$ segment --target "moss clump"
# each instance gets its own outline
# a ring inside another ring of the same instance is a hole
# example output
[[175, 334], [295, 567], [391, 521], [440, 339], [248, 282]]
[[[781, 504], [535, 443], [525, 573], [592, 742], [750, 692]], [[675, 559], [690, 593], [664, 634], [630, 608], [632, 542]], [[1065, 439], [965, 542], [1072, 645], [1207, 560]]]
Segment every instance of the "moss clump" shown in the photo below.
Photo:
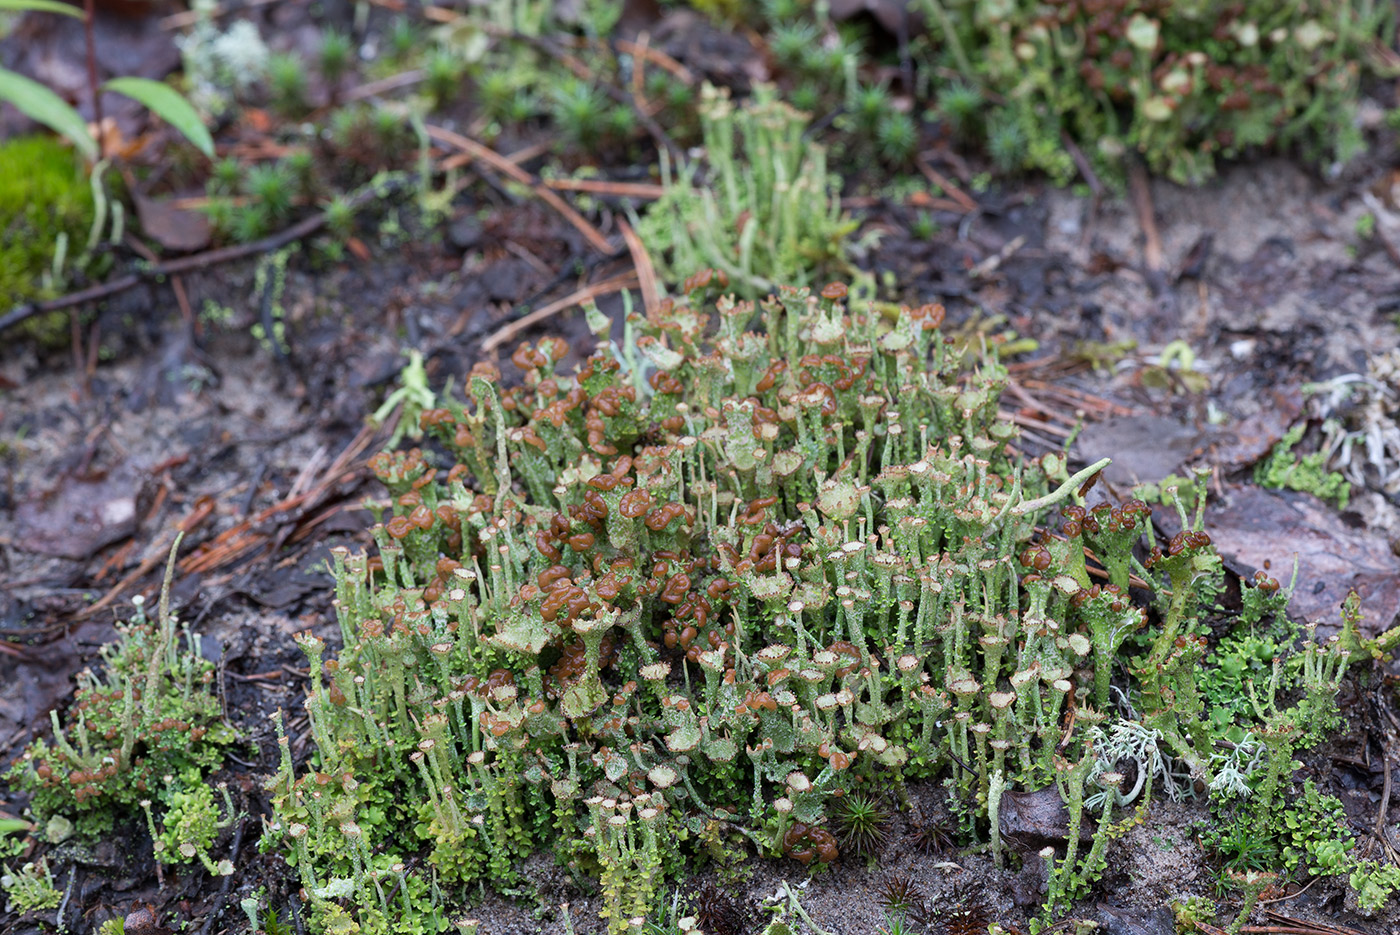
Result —
[[[1312, 0], [1284, 5], [1268, 0], [1111, 0], [1046, 4], [1033, 0], [975, 0], [956, 4], [933, 4], [928, 41], [934, 59], [957, 74], [956, 82], [972, 81], [1000, 98], [988, 122], [991, 146], [1002, 161], [1040, 170], [1065, 183], [1079, 171], [1063, 142], [1064, 134], [1077, 141], [1102, 177], [1114, 183], [1122, 179], [1124, 153], [1137, 151], [1152, 170], [1181, 183], [1198, 183], [1212, 176], [1216, 161], [1259, 147], [1298, 146], [1309, 158], [1345, 160], [1360, 151], [1363, 142], [1354, 120], [1363, 68], [1382, 69], [1370, 47], [1388, 43], [1396, 25], [1393, 4], [1349, 5]], [[950, 123], [964, 127], [966, 114], [950, 112]]]
[[54, 262], [61, 237], [66, 240], [65, 252], [70, 260], [78, 255], [90, 232], [94, 211], [92, 191], [78, 159], [72, 150], [52, 137], [28, 136], [0, 145], [0, 294], [16, 302], [52, 297], [61, 287], [62, 270], [54, 278]]
[[[90, 836], [109, 830], [118, 819], [171, 810], [187, 816], [191, 790], [205, 785], [207, 775], [223, 763], [223, 748], [234, 739], [233, 731], [223, 720], [221, 703], [213, 691], [214, 665], [199, 654], [199, 638], [185, 632], [188, 649], [180, 649], [175, 621], [166, 614], [152, 622], [139, 604], [134, 618], [122, 631], [119, 639], [102, 650], [105, 672], [82, 671], [66, 730], [54, 712], [52, 742], [41, 739], [32, 743], [4, 777], [31, 796], [31, 809], [41, 825], [55, 818], [71, 820], [79, 835]], [[161, 858], [167, 862], [206, 857], [210, 837], [199, 828], [189, 840], [172, 841]], [[182, 817], [181, 828], [190, 824]]]
[[1292, 428], [1276, 443], [1268, 456], [1256, 465], [1254, 475], [1255, 482], [1267, 488], [1284, 488], [1310, 494], [1344, 511], [1349, 500], [1351, 485], [1342, 474], [1327, 469], [1328, 452], [1299, 453], [1299, 448], [1307, 428], [1306, 423], [1300, 423]]

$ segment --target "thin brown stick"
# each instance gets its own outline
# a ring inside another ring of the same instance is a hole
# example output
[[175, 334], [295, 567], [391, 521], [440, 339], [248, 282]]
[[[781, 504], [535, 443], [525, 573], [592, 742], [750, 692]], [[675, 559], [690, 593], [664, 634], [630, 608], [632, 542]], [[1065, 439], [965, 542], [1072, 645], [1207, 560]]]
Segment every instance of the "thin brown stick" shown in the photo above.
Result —
[[[1154, 585], [1130, 573], [1129, 580], [1130, 587], [1150, 592], [1155, 590]], [[1106, 569], [1092, 565], [1086, 565], [1085, 570], [1088, 575], [1105, 581], [1109, 580], [1109, 573]], [[1085, 551], [1086, 556], [1093, 557], [1095, 561], [1099, 561], [1086, 546]]]
[[1268, 899], [1259, 899], [1258, 905], [1263, 906], [1274, 903], [1282, 902], [1294, 899], [1300, 896], [1318, 882], [1323, 877], [1313, 877], [1306, 885], [1296, 892]]
[[1043, 432], [1061, 439], [1068, 438], [1070, 434], [1069, 430], [1050, 422], [1042, 421], [1020, 413], [1002, 410], [999, 414], [1001, 418], [1006, 419], [1018, 425], [1033, 429], [1039, 432]]
[[1057, 396], [1067, 400], [1072, 400], [1082, 407], [1098, 410], [1106, 414], [1121, 415], [1133, 415], [1137, 410], [1113, 402], [1103, 397], [1079, 389], [1034, 378], [1026, 378], [1019, 383], [1027, 389], [1037, 391], [1049, 396]]
[[[645, 93], [645, 67], [633, 67], [631, 76], [630, 91], [631, 95], [641, 109], [645, 110], [650, 106]], [[644, 30], [639, 35], [637, 41], [638, 53], [632, 57], [646, 63], [645, 53], [649, 51], [650, 33]]]
[[618, 39], [615, 44], [618, 50], [662, 68], [687, 85], [695, 85], [696, 76], [684, 65], [663, 51], [640, 43]]
[[629, 272], [620, 276], [584, 287], [521, 318], [505, 325], [482, 341], [481, 350], [483, 354], [492, 353], [499, 347], [533, 325], [562, 311], [586, 301], [639, 285], [635, 272]]
[[414, 69], [360, 85], [347, 92], [341, 99], [345, 102], [351, 102], [375, 96], [390, 91], [412, 86], [424, 80], [426, 73], [423, 69]]
[[[1265, 910], [1265, 915], [1276, 922], [1286, 923], [1296, 926], [1301, 926], [1320, 931], [1329, 935], [1366, 935], [1368, 934], [1353, 928], [1322, 922], [1305, 922], [1272, 910]], [[1245, 927], [1241, 931], [1248, 931], [1252, 927]]]
[[1026, 243], [1027, 237], [1023, 234], [1017, 236], [1007, 243], [996, 253], [979, 262], [969, 270], [969, 276], [974, 279], [984, 278], [993, 274], [1007, 260], [1016, 254]]
[[1047, 419], [1063, 423], [1072, 427], [1076, 420], [1072, 415], [1067, 415], [1053, 409], [1038, 398], [1032, 395], [1022, 386], [1014, 381], [1007, 381], [1007, 392], [1021, 401], [1030, 410], [1044, 415]]
[[1155, 218], [1155, 214], [1149, 181], [1145, 168], [1139, 162], [1133, 161], [1129, 168], [1129, 177], [1133, 207], [1144, 237], [1144, 261], [1147, 269], [1153, 272], [1160, 273], [1166, 269], [1164, 251]]
[[1089, 187], [1096, 201], [1103, 198], [1105, 190], [1092, 165], [1081, 149], [1067, 132], [1062, 131], [1062, 143], [1082, 176]]
[[651, 183], [621, 182], [599, 179], [545, 179], [540, 183], [554, 190], [577, 191], [594, 194], [652, 200], [662, 197], [666, 190], [665, 186]]
[[929, 181], [943, 190], [952, 199], [958, 204], [964, 213], [970, 213], [979, 209], [977, 202], [960, 189], [956, 184], [935, 169], [927, 160], [920, 156], [916, 161], [916, 166]]
[[243, 683], [256, 682], [272, 682], [280, 685], [285, 679], [287, 675], [280, 669], [248, 675], [234, 672], [228, 672], [227, 677], [235, 681]]
[[[190, 333], [198, 338], [202, 333], [202, 327], [199, 320], [195, 317], [184, 286], [183, 277], [174, 274], [171, 278], [171, 285], [183, 318]], [[150, 263], [158, 263], [158, 257], [147, 245], [129, 232], [123, 240], [127, 245]]]
[[652, 320], [660, 308], [660, 292], [653, 263], [645, 246], [639, 237], [627, 222], [619, 220], [619, 227], [634, 264], [647, 317]]
[[[452, 23], [463, 18], [461, 14], [443, 7], [431, 6], [425, 6], [422, 11], [424, 18], [431, 21], [441, 23]], [[484, 31], [495, 32], [488, 24], [484, 24]]]
[[[550, 151], [553, 147], [553, 142], [545, 140], [525, 147], [509, 154], [501, 154], [503, 158], [518, 166]], [[468, 153], [456, 153], [442, 159], [437, 166], [444, 171], [462, 168], [478, 160], [475, 155]]]
[[[252, 203], [256, 200], [253, 196], [203, 195], [185, 196], [172, 199], [167, 203], [169, 207], [183, 211], [200, 210], [215, 202], [222, 203], [232, 207], [241, 207]], [[306, 204], [306, 200], [299, 198], [292, 203]]]
[[[70, 310], [69, 317], [69, 327], [73, 369], [73, 373], [85, 374], [82, 338], [79, 317], [76, 310]], [[90, 396], [90, 380], [84, 374], [84, 378], [81, 382], [81, 390], [84, 398]]]
[[170, 545], [173, 540], [173, 536], [159, 548], [155, 550], [134, 569], [112, 586], [104, 596], [75, 615], [77, 622], [89, 619], [117, 600], [128, 586], [139, 580], [166, 560]]
[[87, 357], [83, 375], [84, 387], [90, 387], [96, 372], [100, 348], [101, 326], [101, 320], [93, 320], [88, 332]]
[[1387, 825], [1387, 817], [1392, 791], [1392, 775], [1390, 754], [1387, 750], [1383, 755], [1383, 765], [1384, 773], [1382, 794], [1374, 829], [1375, 836], [1383, 842], [1386, 840], [1384, 833]]
[[0, 331], [23, 322], [37, 315], [65, 309], [122, 292], [139, 284], [145, 277], [137, 275], [129, 275], [49, 301], [18, 306], [0, 319]]
[[542, 200], [562, 216], [583, 235], [594, 249], [604, 253], [612, 253], [614, 249], [607, 239], [591, 224], [555, 193], [513, 162], [486, 146], [457, 133], [435, 125], [426, 125], [425, 129], [429, 137], [436, 141], [459, 149], [511, 179], [530, 188]]

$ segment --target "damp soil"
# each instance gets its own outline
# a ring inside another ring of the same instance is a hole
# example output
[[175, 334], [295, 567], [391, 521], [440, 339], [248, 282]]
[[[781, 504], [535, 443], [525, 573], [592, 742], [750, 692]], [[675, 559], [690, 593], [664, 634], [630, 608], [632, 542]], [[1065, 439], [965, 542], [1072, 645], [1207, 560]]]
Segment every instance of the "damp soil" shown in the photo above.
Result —
[[[364, 500], [379, 494], [363, 463], [390, 434], [368, 423], [413, 349], [422, 352], [435, 387], [461, 378], [482, 355], [482, 341], [509, 322], [594, 280], [630, 270], [628, 259], [593, 257], [577, 232], [540, 205], [479, 185], [464, 188], [442, 226], [369, 242], [369, 262], [293, 261], [284, 293], [286, 344], [275, 347], [252, 336], [264, 315], [249, 262], [184, 277], [195, 320], [182, 317], [168, 283], [145, 286], [109, 299], [81, 335], [91, 363], [62, 348], [12, 341], [0, 353], [0, 667], [0, 771], [42, 732], [138, 594], [152, 599], [176, 528], [186, 531], [172, 601], [216, 663], [228, 717], [241, 736], [223, 773], [243, 814], [216, 845], [236, 866], [232, 878], [155, 867], [143, 828], [124, 827], [94, 846], [54, 850], [67, 930], [80, 934], [149, 904], [163, 923], [206, 934], [247, 930], [238, 901], [260, 889], [282, 906], [296, 886], [288, 867], [256, 846], [269, 807], [261, 783], [277, 767], [272, 712], [299, 712], [308, 682], [292, 635], [308, 631], [338, 645], [325, 560], [329, 547], [370, 545]], [[1329, 182], [1282, 158], [1233, 167], [1201, 190], [1150, 184], [1154, 238], [1130, 198], [1085, 198], [1023, 180], [998, 180], [969, 214], [934, 211], [939, 227], [928, 240], [912, 237], [913, 208], [867, 198], [855, 213], [883, 238], [863, 261], [905, 301], [946, 303], [950, 328], [1033, 339], [1036, 347], [1009, 359], [1014, 382], [1005, 403], [1023, 427], [1028, 452], [1059, 447], [1073, 431], [1081, 458], [1115, 457], [1111, 484], [1159, 479], [1192, 463], [1214, 464], [1219, 525], [1238, 532], [1216, 537], [1233, 573], [1286, 566], [1299, 551], [1309, 617], [1331, 625], [1348, 586], [1364, 591], [1368, 636], [1392, 627], [1400, 610], [1400, 516], [1394, 496], [1358, 490], [1347, 512], [1252, 487], [1249, 469], [1301, 414], [1304, 384], [1366, 369], [1368, 358], [1396, 347], [1400, 260], [1381, 238], [1358, 236], [1358, 217], [1390, 202], [1364, 196], [1391, 182], [1392, 150], [1381, 146], [1368, 162]], [[1056, 841], [1052, 816], [1009, 834], [1004, 864], [918, 833], [951, 820], [940, 785], [914, 785], [876, 854], [811, 874], [793, 861], [711, 868], [683, 889], [711, 880], [755, 911], [789, 886], [822, 931], [874, 934], [885, 921], [882, 894], [894, 877], [907, 879], [945, 920], [971, 914], [1023, 933], [1044, 897], [1038, 850]], [[1111, 935], [1166, 935], [1173, 930], [1168, 903], [1203, 895], [1233, 912], [1195, 830], [1210, 817], [1200, 801], [1161, 801], [1109, 850], [1106, 875], [1068, 918], [1093, 920]], [[1342, 696], [1349, 729], [1305, 755], [1296, 775], [1342, 798], [1363, 850], [1382, 851], [1375, 833], [1394, 833], [1395, 667]], [[490, 934], [553, 933], [598, 931], [597, 902], [542, 854], [523, 866], [525, 900], [484, 892], [470, 911]], [[1253, 926], [1305, 919], [1375, 935], [1400, 930], [1400, 907], [1365, 917], [1336, 880], [1285, 890], [1253, 913]], [[1155, 354], [1179, 339], [1193, 350], [1202, 388], [1150, 382]], [[575, 308], [535, 324], [520, 336], [563, 335], [580, 358], [593, 341]], [[1240, 517], [1290, 508], [1313, 530], [1300, 548], [1287, 521], [1260, 532]], [[52, 918], [0, 912], [0, 932], [52, 931]], [[0, 784], [0, 813], [22, 814], [24, 798]], [[1125, 348], [1095, 370], [1088, 346]], [[310, 738], [293, 720], [293, 752], [304, 761]], [[623, 306], [614, 296], [599, 304], [619, 322]], [[406, 203], [381, 209], [409, 218]]]

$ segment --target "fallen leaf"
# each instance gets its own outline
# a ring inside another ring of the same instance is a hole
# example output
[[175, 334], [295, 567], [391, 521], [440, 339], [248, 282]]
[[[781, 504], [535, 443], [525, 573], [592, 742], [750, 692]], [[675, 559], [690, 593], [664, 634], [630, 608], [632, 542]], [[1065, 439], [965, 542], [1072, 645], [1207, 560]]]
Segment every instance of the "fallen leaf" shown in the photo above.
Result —
[[1373, 636], [1387, 629], [1400, 611], [1400, 559], [1391, 552], [1386, 535], [1349, 528], [1335, 511], [1309, 494], [1269, 490], [1250, 485], [1227, 487], [1225, 498], [1207, 504], [1205, 527], [1222, 556], [1238, 565], [1242, 576], [1267, 567], [1268, 573], [1286, 586], [1291, 575], [1294, 555], [1298, 556], [1298, 578], [1289, 607], [1290, 615], [1318, 623], [1318, 635], [1324, 638], [1340, 630], [1340, 605], [1352, 588], [1361, 596], [1364, 618], [1361, 626], [1364, 635]]
[[1170, 416], [1145, 415], [1113, 418], [1089, 424], [1078, 437], [1074, 449], [1077, 456], [1090, 463], [1105, 455], [1113, 457], [1113, 462], [1104, 472], [1104, 479], [1117, 486], [1126, 487], [1141, 483], [1154, 483], [1179, 469], [1185, 463], [1199, 457], [1204, 450], [1209, 438], [1207, 433]]
[[[1002, 794], [998, 814], [999, 831], [1003, 837], [1028, 839], [1035, 842], [1067, 840], [1070, 818], [1065, 802], [1054, 785], [1033, 791], [1007, 791]], [[1088, 840], [1092, 835], [1092, 828], [1089, 822], [1083, 822], [1080, 829], [1081, 839]]]
[[208, 246], [212, 237], [208, 219], [202, 212], [175, 207], [169, 201], [152, 199], [137, 195], [135, 199], [138, 217], [144, 234], [165, 249], [180, 252], [193, 252]]
[[273, 125], [272, 117], [264, 110], [259, 108], [247, 108], [243, 110], [242, 119], [245, 125], [257, 133], [267, 133]]
[[138, 500], [141, 496], [141, 481], [129, 465], [123, 465], [95, 482], [68, 477], [61, 478], [54, 490], [47, 495], [21, 498], [15, 511], [14, 547], [29, 552], [84, 561], [99, 550], [132, 534], [139, 520]]

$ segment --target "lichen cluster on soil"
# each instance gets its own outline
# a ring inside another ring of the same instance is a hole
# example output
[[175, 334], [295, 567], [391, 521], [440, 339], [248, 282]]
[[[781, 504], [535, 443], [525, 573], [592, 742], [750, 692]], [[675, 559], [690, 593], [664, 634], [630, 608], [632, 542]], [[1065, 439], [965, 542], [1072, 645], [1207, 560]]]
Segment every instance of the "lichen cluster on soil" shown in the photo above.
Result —
[[[90, 599], [104, 595], [144, 559], [161, 554], [173, 525], [211, 502], [212, 512], [189, 532], [196, 546], [250, 521], [257, 549], [219, 567], [179, 574], [174, 599], [219, 660], [229, 717], [246, 739], [227, 774], [247, 814], [236, 876], [226, 888], [198, 871], [170, 874], [159, 888], [149, 854], [110, 841], [63, 855], [76, 868], [72, 904], [93, 919], [146, 901], [212, 931], [239, 931], [236, 897], [264, 885], [276, 896], [288, 875], [251, 844], [266, 806], [258, 783], [275, 764], [270, 712], [297, 709], [306, 682], [290, 635], [305, 629], [335, 639], [322, 560], [331, 545], [367, 541], [358, 501], [372, 491], [359, 473], [323, 485], [326, 469], [361, 431], [363, 417], [401, 365], [395, 332], [417, 333], [439, 380], [466, 371], [480, 335], [509, 302], [490, 302], [492, 283], [521, 276], [509, 259], [486, 259], [467, 276], [441, 277], [430, 254], [384, 255], [372, 270], [293, 275], [286, 297], [294, 334], [289, 359], [275, 358], [234, 325], [193, 345], [173, 322], [163, 290], [133, 292], [106, 313], [127, 326], [88, 381], [57, 360], [22, 348], [0, 364], [9, 392], [0, 421], [8, 479], [0, 495], [5, 528], [0, 618], [7, 636], [40, 636], [20, 658], [0, 657], [0, 743], [9, 762], [104, 640], [123, 601], [155, 581], [152, 573], [131, 582], [113, 607], [84, 615]], [[1156, 203], [1167, 256], [1180, 257], [1208, 230], [1217, 244], [1199, 279], [1185, 280], [1158, 296], [1130, 269], [1095, 274], [1105, 257], [1135, 265], [1137, 224], [1126, 208], [1037, 191], [935, 243], [891, 242], [879, 253], [913, 297], [946, 299], [960, 318], [974, 306], [1007, 311], [1017, 331], [1042, 341], [1041, 361], [1083, 339], [1190, 340], [1213, 382], [1205, 397], [1149, 397], [1128, 379], [1069, 372], [1054, 379], [1113, 399], [1128, 413], [1090, 427], [1078, 449], [1086, 455], [1108, 453], [1142, 473], [1169, 472], [1199, 452], [1199, 413], [1208, 401], [1243, 419], [1271, 406], [1266, 391], [1363, 367], [1367, 352], [1396, 344], [1383, 304], [1400, 289], [1400, 273], [1383, 252], [1347, 253], [1352, 211], [1346, 188], [1318, 184], [1288, 163], [1237, 168], [1204, 192], [1158, 186]], [[884, 918], [878, 894], [887, 873], [907, 873], [933, 897], [973, 883], [1001, 922], [1022, 926], [1042, 898], [1034, 859], [1021, 872], [994, 871], [985, 855], [919, 855], [907, 846], [910, 818], [901, 815], [874, 865], [845, 861], [809, 882], [799, 866], [754, 862], [743, 886], [756, 902], [785, 879], [804, 884], [803, 904], [819, 924], [833, 932], [874, 932]], [[1124, 931], [1171, 931], [1159, 909], [1172, 899], [1211, 892], [1212, 876], [1189, 827], [1205, 815], [1196, 804], [1155, 806], [1149, 822], [1112, 847], [1108, 874], [1081, 913]], [[1358, 823], [1374, 818], [1381, 776], [1333, 772], [1333, 757], [1355, 757], [1360, 737], [1353, 732], [1310, 754], [1304, 771], [1341, 792]], [[1367, 920], [1348, 913], [1341, 889], [1327, 882], [1286, 902], [1289, 915], [1342, 922], [1362, 931], [1394, 931], [1396, 911]], [[529, 907], [490, 894], [474, 912], [492, 933], [563, 931], [557, 909], [538, 921]], [[593, 905], [542, 856], [525, 871], [547, 909], [568, 901], [578, 931], [588, 931]], [[979, 259], [1022, 234], [1028, 244], [986, 282], [967, 281], [954, 257]], [[221, 295], [245, 318], [246, 274], [230, 270], [190, 283], [195, 295]], [[1393, 503], [1374, 496], [1344, 520], [1390, 536], [1397, 530]], [[931, 820], [944, 812], [937, 786], [915, 790], [916, 813]], [[1184, 444], [1131, 430], [1141, 419], [1176, 426]], [[568, 315], [548, 325], [584, 348], [579, 318]], [[1389, 592], [1367, 595], [1372, 605], [1394, 607], [1394, 578]], [[271, 509], [308, 490], [315, 496], [281, 512]], [[1372, 615], [1367, 623], [1376, 633], [1391, 621]], [[34, 928], [10, 915], [13, 932]]]
[[[192, 342], [162, 285], [115, 298], [102, 315], [105, 358], [88, 375], [73, 371], [68, 358], [11, 346], [0, 361], [0, 579], [0, 634], [24, 644], [23, 656], [0, 655], [0, 768], [37, 734], [136, 593], [154, 593], [159, 563], [179, 522], [189, 527], [173, 599], [218, 662], [228, 716], [243, 738], [224, 774], [246, 816], [219, 846], [238, 849], [233, 878], [212, 881], [202, 870], [166, 872], [161, 886], [140, 828], [124, 827], [96, 846], [61, 851], [74, 932], [149, 901], [167, 922], [206, 932], [243, 931], [239, 899], [264, 886], [274, 906], [295, 884], [283, 865], [254, 846], [268, 805], [260, 784], [277, 762], [272, 711], [300, 712], [307, 676], [291, 634], [307, 630], [337, 644], [324, 562], [331, 545], [367, 545], [369, 481], [341, 453], [373, 450], [363, 422], [402, 367], [401, 346], [423, 350], [436, 384], [468, 371], [482, 338], [548, 279], [494, 244], [461, 254], [449, 245], [382, 252], [370, 266], [292, 272], [285, 294], [291, 347], [280, 357], [249, 336], [251, 271], [232, 267], [186, 279], [197, 308], [208, 297], [232, 308], [232, 319]], [[1012, 366], [1019, 384], [1076, 390], [1113, 401], [1115, 408], [1091, 411], [1075, 451], [1087, 459], [1110, 454], [1129, 478], [1156, 479], [1194, 460], [1223, 465], [1214, 491], [1227, 528], [1231, 498], [1247, 496], [1238, 468], [1263, 454], [1298, 413], [1279, 401], [1306, 382], [1365, 369], [1367, 355], [1396, 346], [1394, 295], [1400, 294], [1400, 269], [1381, 248], [1353, 235], [1364, 177], [1324, 184], [1286, 161], [1233, 168], [1204, 190], [1152, 189], [1169, 274], [1158, 288], [1141, 272], [1140, 224], [1127, 204], [1097, 203], [1032, 185], [984, 194], [981, 213], [925, 242], [902, 239], [895, 226], [870, 261], [900, 284], [905, 299], [946, 302], [953, 326], [980, 312], [1003, 313], [1010, 327], [1041, 345]], [[786, 880], [801, 888], [803, 908], [828, 932], [874, 933], [885, 920], [878, 895], [888, 873], [904, 872], [935, 898], [969, 886], [982, 894], [994, 920], [1023, 929], [1043, 898], [1034, 856], [1018, 871], [996, 871], [985, 854], [921, 854], [907, 844], [914, 815], [930, 821], [946, 813], [939, 786], [915, 787], [913, 812], [896, 816], [885, 848], [870, 864], [848, 859], [812, 878], [797, 863], [750, 862], [736, 887], [756, 904]], [[1200, 804], [1159, 802], [1146, 823], [1112, 846], [1104, 879], [1074, 915], [1100, 921], [1108, 932], [1169, 933], [1168, 900], [1215, 894], [1213, 873], [1190, 828], [1207, 815]], [[1400, 604], [1400, 574], [1391, 546], [1400, 532], [1394, 499], [1361, 491], [1346, 514], [1322, 511], [1323, 522], [1366, 555], [1353, 580], [1324, 580], [1303, 561], [1299, 590], [1315, 592], [1309, 607], [1334, 606], [1349, 586], [1365, 590], [1368, 636], [1390, 627]], [[1342, 698], [1350, 729], [1307, 755], [1301, 772], [1342, 798], [1355, 829], [1373, 826], [1387, 781], [1363, 741], [1371, 695], [1352, 692]], [[576, 932], [596, 931], [596, 905], [542, 854], [524, 868], [539, 906], [486, 893], [472, 912], [491, 934], [565, 931], [558, 905], [568, 902]], [[1210, 387], [1203, 393], [1152, 392], [1136, 381], [1133, 365], [1103, 374], [1064, 365], [1077, 342], [1134, 340], [1153, 349], [1179, 337], [1191, 346]], [[1400, 908], [1367, 918], [1354, 913], [1342, 886], [1326, 880], [1267, 908], [1368, 932], [1397, 932]], [[579, 246], [535, 206], [497, 205], [486, 225], [497, 237], [528, 229], [562, 254]], [[531, 333], [563, 333], [582, 355], [590, 342], [578, 312], [567, 312]], [[1232, 568], [1249, 573], [1261, 562], [1228, 535], [1216, 537]], [[1253, 446], [1208, 418], [1215, 411], [1262, 428]], [[1188, 276], [1169, 275], [1208, 232], [1214, 247]], [[967, 272], [1019, 236], [1025, 242], [986, 277]], [[41, 931], [37, 921], [0, 914], [5, 932]], [[1277, 537], [1272, 557], [1276, 569], [1292, 562], [1290, 541]], [[305, 757], [309, 738], [293, 719], [293, 752]], [[0, 807], [17, 814], [23, 803], [0, 787]], [[1044, 842], [1028, 838], [1016, 844], [1031, 856]], [[93, 612], [90, 602], [114, 591], [120, 596]]]

